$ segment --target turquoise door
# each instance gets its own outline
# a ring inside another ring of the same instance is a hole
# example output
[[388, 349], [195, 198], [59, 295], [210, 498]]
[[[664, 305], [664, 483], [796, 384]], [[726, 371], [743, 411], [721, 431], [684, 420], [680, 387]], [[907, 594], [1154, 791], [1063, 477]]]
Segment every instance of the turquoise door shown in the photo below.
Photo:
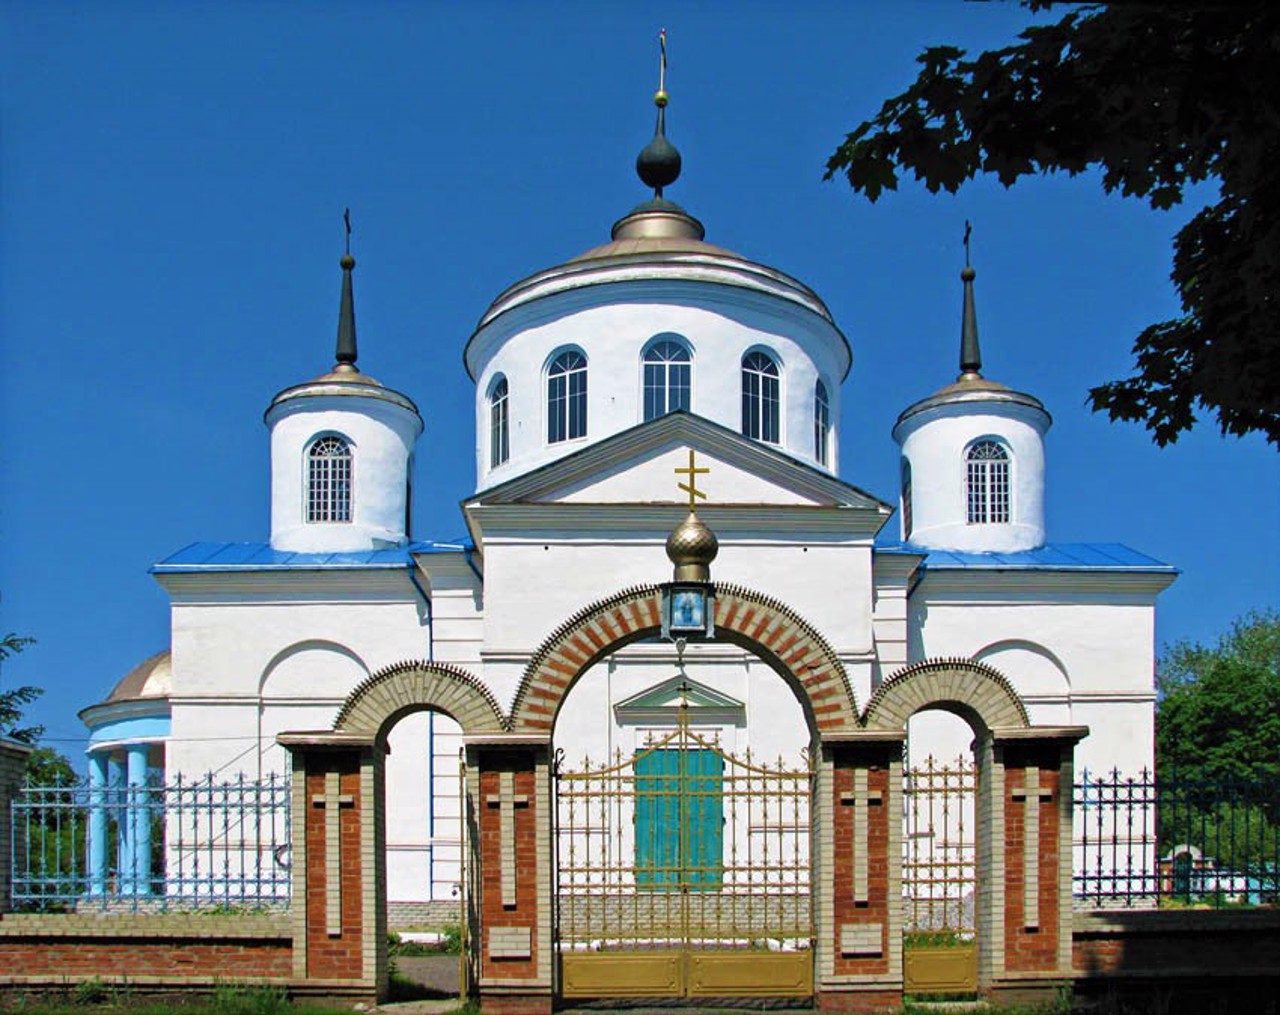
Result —
[[693, 888], [702, 890], [720, 887], [723, 875], [723, 790], [724, 758], [716, 751], [708, 749], [656, 749], [638, 754], [634, 760], [636, 884], [659, 889]]

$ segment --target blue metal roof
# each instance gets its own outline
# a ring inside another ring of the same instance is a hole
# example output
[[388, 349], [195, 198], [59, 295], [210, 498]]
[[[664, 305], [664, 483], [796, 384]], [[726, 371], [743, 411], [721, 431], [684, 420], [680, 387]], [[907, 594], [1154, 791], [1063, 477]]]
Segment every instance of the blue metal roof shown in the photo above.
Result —
[[876, 553], [897, 553], [921, 555], [925, 557], [921, 567], [926, 570], [992, 569], [1012, 570], [1138, 572], [1179, 573], [1177, 568], [1118, 543], [1052, 543], [1030, 550], [1014, 552], [973, 552], [932, 550], [897, 541], [876, 544]]
[[151, 573], [160, 574], [190, 572], [347, 569], [356, 570], [405, 568], [411, 565], [415, 554], [463, 552], [472, 548], [469, 542], [418, 541], [399, 547], [357, 552], [323, 553], [307, 553], [273, 550], [267, 542], [195, 542], [151, 566]]

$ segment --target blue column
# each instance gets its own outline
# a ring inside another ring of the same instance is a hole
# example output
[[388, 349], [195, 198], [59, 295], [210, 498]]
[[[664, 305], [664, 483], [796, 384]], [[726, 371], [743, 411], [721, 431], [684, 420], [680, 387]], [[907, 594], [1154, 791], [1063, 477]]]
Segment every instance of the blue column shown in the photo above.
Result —
[[132, 826], [130, 837], [130, 861], [128, 865], [130, 890], [137, 894], [148, 894], [150, 889], [151, 845], [151, 820], [150, 795], [146, 787], [147, 775], [147, 762], [150, 744], [130, 744], [127, 749], [127, 764], [129, 811], [128, 823]]
[[88, 888], [90, 895], [105, 895], [106, 887], [108, 826], [107, 797], [105, 788], [107, 781], [107, 755], [101, 751], [89, 753], [88, 764], [88, 775], [90, 790], [90, 806], [88, 832]]
[[116, 823], [117, 835], [116, 864], [116, 878], [115, 889], [117, 893], [123, 892], [132, 880], [132, 874], [128, 869], [127, 864], [131, 855], [129, 845], [131, 834], [130, 822], [127, 820], [124, 760], [117, 755], [111, 755], [108, 761], [107, 797]]

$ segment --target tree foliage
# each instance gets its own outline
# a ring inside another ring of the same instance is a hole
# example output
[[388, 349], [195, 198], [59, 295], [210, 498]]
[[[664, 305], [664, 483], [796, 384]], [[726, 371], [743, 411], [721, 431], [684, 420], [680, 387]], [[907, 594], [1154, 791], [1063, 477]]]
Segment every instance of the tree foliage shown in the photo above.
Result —
[[1190, 776], [1212, 780], [1236, 779], [1256, 783], [1280, 784], [1280, 612], [1253, 612], [1237, 620], [1213, 647], [1181, 642], [1166, 650], [1159, 663], [1156, 729], [1157, 765], [1162, 770], [1175, 769]]
[[[1209, 180], [1219, 185], [1219, 199], [1195, 215], [1176, 235], [1172, 275], [1182, 303], [1182, 316], [1148, 326], [1135, 339], [1136, 373], [1091, 389], [1092, 407], [1117, 419], [1143, 422], [1160, 446], [1174, 441], [1195, 423], [1197, 409], [1213, 411], [1224, 433], [1258, 432], [1280, 445], [1280, 88], [1280, 5], [1269, 3], [1203, 3], [1074, 6], [1059, 22], [1023, 30], [1018, 43], [969, 58], [962, 49], [937, 45], [922, 52], [917, 80], [849, 134], [827, 162], [827, 179], [839, 174], [871, 201], [898, 186], [899, 172], [910, 171], [932, 191], [954, 191], [978, 173], [993, 173], [1006, 187], [1031, 174], [1099, 169], [1105, 190], [1145, 199], [1157, 210], [1180, 203], [1187, 185]], [[1054, 0], [1026, 0], [1031, 9], [1050, 7]]]
[[[0, 690], [0, 735], [26, 743], [33, 743], [45, 732], [42, 725], [20, 726], [24, 708], [43, 694], [43, 689], [29, 685]], [[34, 642], [33, 638], [10, 633], [0, 638], [0, 664]]]

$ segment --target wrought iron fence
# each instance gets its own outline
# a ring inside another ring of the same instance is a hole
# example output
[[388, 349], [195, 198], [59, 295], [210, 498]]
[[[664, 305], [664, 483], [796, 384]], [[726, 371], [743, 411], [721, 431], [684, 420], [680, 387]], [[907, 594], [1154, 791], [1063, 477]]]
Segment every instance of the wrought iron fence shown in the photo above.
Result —
[[960, 757], [944, 763], [930, 756], [921, 764], [904, 770], [903, 888], [905, 929], [912, 934], [972, 935], [974, 928], [974, 903], [976, 884], [975, 798], [976, 774], [971, 757]]
[[1157, 775], [1145, 769], [1136, 777], [1121, 776], [1117, 771], [1098, 777], [1086, 772], [1074, 788], [1074, 893], [1078, 904], [1105, 907], [1139, 908], [1174, 905], [1244, 906], [1280, 903], [1280, 785], [1226, 778], [1211, 780], [1190, 778], [1175, 772]]
[[188, 782], [179, 777], [169, 784], [97, 784], [84, 782], [22, 787], [12, 801], [12, 903], [19, 910], [75, 910], [87, 908], [138, 910], [286, 907], [290, 896], [290, 779], [275, 773], [262, 780], [214, 781], [213, 776]]

